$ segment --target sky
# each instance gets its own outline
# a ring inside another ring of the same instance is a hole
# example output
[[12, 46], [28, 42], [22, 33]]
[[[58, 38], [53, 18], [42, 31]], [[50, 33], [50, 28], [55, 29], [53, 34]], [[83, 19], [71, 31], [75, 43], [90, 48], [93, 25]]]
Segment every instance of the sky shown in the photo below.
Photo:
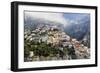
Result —
[[79, 24], [80, 22], [80, 20], [81, 22], [83, 18], [84, 20], [82, 21], [86, 21], [85, 20], [90, 18], [90, 15], [86, 13], [61, 13], [47, 12], [39, 12], [29, 11], [25, 11], [25, 19], [28, 15], [30, 17], [42, 19], [46, 19], [45, 20], [57, 22], [63, 24], [65, 26], [75, 23], [73, 24]]
[[67, 25], [70, 24], [68, 25], [73, 24], [79, 24], [83, 22], [85, 22], [85, 21], [90, 19], [90, 14], [86, 13], [66, 13], [62, 16], [68, 21], [69, 21]]
[[27, 15], [34, 18], [38, 18], [47, 20], [56, 22], [64, 24], [67, 24], [67, 20], [64, 18], [63, 13], [54, 13], [42, 12], [25, 12], [25, 16], [27, 17]]

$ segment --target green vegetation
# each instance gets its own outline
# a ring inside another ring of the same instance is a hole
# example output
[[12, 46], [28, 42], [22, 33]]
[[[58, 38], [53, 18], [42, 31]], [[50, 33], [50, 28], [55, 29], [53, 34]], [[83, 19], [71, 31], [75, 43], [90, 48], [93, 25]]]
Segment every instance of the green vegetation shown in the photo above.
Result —
[[34, 53], [33, 59], [35, 56], [42, 57], [40, 56], [47, 57], [52, 57], [50, 58], [55, 57], [57, 57], [58, 53], [59, 55], [63, 55], [63, 56], [67, 54], [67, 48], [63, 48], [65, 49], [62, 51], [58, 48], [60, 47], [55, 46], [52, 46], [52, 44], [48, 44], [44, 42], [38, 43], [40, 42], [33, 41], [31, 42], [27, 40], [23, 41], [25, 42], [24, 49], [24, 56], [25, 58], [29, 57], [29, 52], [31, 51], [35, 52]]

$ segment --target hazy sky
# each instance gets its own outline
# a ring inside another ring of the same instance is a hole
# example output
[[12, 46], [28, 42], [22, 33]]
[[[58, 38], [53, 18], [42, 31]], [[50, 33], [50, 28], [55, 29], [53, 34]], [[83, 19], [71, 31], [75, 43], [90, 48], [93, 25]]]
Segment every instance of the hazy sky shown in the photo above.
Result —
[[80, 20], [85, 19], [82, 21], [86, 21], [85, 20], [90, 18], [90, 15], [85, 13], [60, 13], [46, 12], [36, 12], [30, 11], [32, 12], [26, 11], [25, 12], [25, 19], [27, 16], [35, 18], [43, 19], [56, 22], [63, 24], [65, 26], [69, 25], [73, 23], [75, 24], [79, 24], [80, 22]]

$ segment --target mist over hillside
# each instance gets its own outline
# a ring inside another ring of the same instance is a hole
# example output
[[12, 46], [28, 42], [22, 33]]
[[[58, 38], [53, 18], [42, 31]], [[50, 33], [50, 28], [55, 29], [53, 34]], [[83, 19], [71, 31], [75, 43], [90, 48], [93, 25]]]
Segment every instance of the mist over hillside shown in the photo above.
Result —
[[[41, 13], [39, 18], [39, 13], [37, 17], [34, 12], [34, 16], [32, 13], [32, 15], [26, 12], [25, 15], [24, 22], [24, 26], [25, 30], [33, 30], [39, 27], [46, 26], [48, 26], [48, 28], [52, 26], [55, 26], [61, 30], [62, 30], [68, 34], [73, 38], [75, 38], [80, 41], [81, 40], [87, 35], [89, 35], [86, 33], [90, 33], [90, 15], [83, 14], [82, 16], [82, 13], [79, 17], [76, 15], [80, 15], [78, 14], [74, 15], [73, 14], [66, 15], [66, 17], [61, 18], [63, 17], [59, 14], [55, 14], [55, 16], [54, 17], [59, 17], [56, 19], [57, 18], [53, 18], [52, 14], [53, 15], [54, 15], [52, 12], [51, 16], [48, 14], [47, 14], [43, 13], [45, 14]], [[73, 15], [73, 17], [72, 19], [71, 15]], [[50, 18], [52, 17], [52, 19], [48, 19]], [[42, 18], [41, 16], [42, 14]], [[44, 14], [44, 18], [43, 16]], [[68, 16], [70, 15], [70, 17]], [[48, 15], [48, 18], [47, 17]]]
[[25, 25], [24, 26], [26, 30], [33, 30], [39, 27], [46, 26], [50, 27], [51, 26], [55, 26], [62, 30], [63, 28], [62, 24], [57, 22], [49, 21], [44, 19], [36, 18], [32, 17], [34, 18], [30, 17], [27, 17], [24, 22]]
[[[90, 34], [90, 18], [89, 17], [86, 17], [82, 18], [81, 21], [80, 19], [78, 24], [74, 23], [73, 23], [68, 26], [67, 26], [64, 28], [65, 32], [66, 32], [71, 36], [74, 38], [78, 39], [76, 40], [81, 40], [87, 35], [88, 35], [89, 32]], [[90, 35], [89, 34], [89, 36], [90, 36]]]

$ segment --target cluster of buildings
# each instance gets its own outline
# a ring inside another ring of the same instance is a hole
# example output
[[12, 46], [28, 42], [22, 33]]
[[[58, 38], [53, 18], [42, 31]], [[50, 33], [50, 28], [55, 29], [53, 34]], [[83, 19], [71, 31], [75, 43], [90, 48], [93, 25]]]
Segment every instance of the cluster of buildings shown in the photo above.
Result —
[[59, 30], [56, 26], [50, 26], [52, 27], [45, 26], [41, 26], [43, 27], [38, 27], [38, 28], [32, 31], [25, 31], [24, 36], [25, 39], [31, 41], [40, 42], [38, 43], [45, 42], [48, 44], [52, 44], [54, 46], [59, 46], [63, 48], [64, 47], [71, 45], [74, 47], [76, 56], [78, 57], [76, 58], [82, 59], [86, 58], [90, 58], [90, 49], [82, 44], [78, 41], [77, 40], [72, 38], [64, 32]]
[[47, 43], [52, 43], [50, 44], [57, 45], [62, 44], [62, 41], [64, 46], [64, 42], [65, 43], [70, 40], [70, 37], [68, 35], [67, 36], [65, 32], [59, 31], [56, 29], [49, 31], [48, 34], [49, 35]]

